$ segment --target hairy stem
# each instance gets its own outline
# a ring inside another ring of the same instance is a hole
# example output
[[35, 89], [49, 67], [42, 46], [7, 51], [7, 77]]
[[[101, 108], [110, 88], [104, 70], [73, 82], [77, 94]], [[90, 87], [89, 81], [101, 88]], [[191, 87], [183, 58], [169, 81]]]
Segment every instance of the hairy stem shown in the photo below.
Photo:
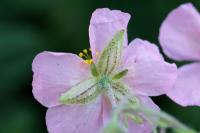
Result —
[[[157, 123], [153, 122], [152, 123], [158, 127], [163, 128], [171, 128], [177, 133], [198, 133], [195, 130], [191, 129], [182, 123], [172, 116], [167, 113], [163, 111], [154, 111], [150, 109], [140, 106], [135, 107], [129, 104], [121, 104], [123, 105], [118, 105], [117, 109], [116, 107], [113, 113], [113, 118], [115, 119], [119, 119], [120, 112], [121, 113], [125, 111], [132, 112], [139, 112], [145, 114], [147, 116], [151, 117], [155, 117], [159, 119], [161, 121], [157, 121]], [[156, 129], [155, 131], [154, 129], [153, 133], [157, 133]], [[166, 127], [163, 127], [163, 124], [164, 122]]]

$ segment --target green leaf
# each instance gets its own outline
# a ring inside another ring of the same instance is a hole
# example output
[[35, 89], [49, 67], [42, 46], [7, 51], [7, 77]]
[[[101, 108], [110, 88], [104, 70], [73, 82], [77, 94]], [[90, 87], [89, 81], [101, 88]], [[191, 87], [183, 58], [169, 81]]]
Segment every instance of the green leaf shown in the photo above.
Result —
[[96, 79], [92, 78], [93, 79], [89, 79], [81, 82], [72, 87], [70, 90], [61, 95], [61, 97], [59, 99], [60, 102], [64, 104], [85, 104], [91, 102], [95, 99], [97, 98], [100, 93], [100, 92], [97, 86], [97, 82]]
[[117, 32], [113, 38], [109, 43], [108, 45], [103, 51], [99, 59], [98, 66], [97, 64], [98, 69], [101, 74], [108, 74], [106, 75], [110, 74], [115, 71], [117, 67], [118, 67], [121, 60], [121, 56], [123, 47], [124, 34], [124, 30], [120, 30], [122, 31]]

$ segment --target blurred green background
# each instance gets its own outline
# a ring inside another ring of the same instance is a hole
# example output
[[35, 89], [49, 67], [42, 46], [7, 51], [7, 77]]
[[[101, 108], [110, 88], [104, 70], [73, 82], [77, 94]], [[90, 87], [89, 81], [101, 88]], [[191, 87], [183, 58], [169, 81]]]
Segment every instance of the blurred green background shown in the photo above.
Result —
[[[160, 25], [162, 21], [168, 13], [168, 12], [186, 1], [184, 0], [0, 0], [0, 81], [0, 133], [46, 133], [45, 116], [46, 108], [42, 106], [33, 98], [31, 85], [32, 79], [31, 63], [36, 54], [45, 50], [51, 51], [70, 52], [77, 53], [83, 49], [89, 47], [88, 29], [91, 13], [97, 8], [108, 7], [112, 9], [117, 9], [128, 12], [133, 16], [129, 24], [128, 31], [130, 41], [136, 37], [142, 38], [158, 44], [157, 38]], [[174, 103], [163, 95], [162, 97], [154, 98], [155, 102], [160, 105], [162, 109], [174, 115], [185, 123], [194, 128], [200, 130], [200, 107], [191, 107], [183, 108]], [[200, 8], [200, 0], [192, 1], [199, 10]]]

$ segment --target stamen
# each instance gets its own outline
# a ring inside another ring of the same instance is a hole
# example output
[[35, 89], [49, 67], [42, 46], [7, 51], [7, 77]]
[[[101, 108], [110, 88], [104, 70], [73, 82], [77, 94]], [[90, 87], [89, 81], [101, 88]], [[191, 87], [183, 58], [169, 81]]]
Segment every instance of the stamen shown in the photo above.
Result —
[[84, 60], [85, 63], [90, 65], [90, 63], [91, 65], [90, 60]]
[[81, 51], [79, 54], [79, 58], [80, 56], [82, 58], [84, 55]]
[[79, 57], [81, 57], [84, 61], [85, 63], [90, 65], [94, 62], [93, 61], [91, 53], [91, 50], [84, 49], [83, 51], [79, 53]]
[[84, 49], [83, 51], [86, 55], [87, 53], [87, 49]]
[[[79, 53], [79, 57], [83, 59], [85, 63], [91, 65], [93, 62], [92, 55], [92, 51], [90, 47], [89, 49], [85, 49], [81, 52]], [[97, 51], [95, 51], [96, 58], [97, 57], [101, 54]]]
[[89, 61], [89, 64], [92, 64], [93, 62], [93, 60], [91, 58]]

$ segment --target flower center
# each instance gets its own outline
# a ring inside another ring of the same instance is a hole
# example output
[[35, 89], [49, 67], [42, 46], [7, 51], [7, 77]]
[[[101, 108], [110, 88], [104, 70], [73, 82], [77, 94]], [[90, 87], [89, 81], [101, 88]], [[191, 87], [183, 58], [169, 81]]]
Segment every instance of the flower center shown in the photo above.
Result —
[[108, 88], [109, 84], [110, 84], [110, 80], [108, 76], [102, 76], [100, 80], [99, 81], [100, 88], [104, 89]]
[[[83, 59], [86, 64], [91, 65], [93, 63], [92, 54], [91, 48], [89, 49], [85, 49], [81, 52], [79, 53], [79, 57]], [[98, 57], [99, 56], [99, 52], [97, 51], [95, 51], [96, 56]]]

